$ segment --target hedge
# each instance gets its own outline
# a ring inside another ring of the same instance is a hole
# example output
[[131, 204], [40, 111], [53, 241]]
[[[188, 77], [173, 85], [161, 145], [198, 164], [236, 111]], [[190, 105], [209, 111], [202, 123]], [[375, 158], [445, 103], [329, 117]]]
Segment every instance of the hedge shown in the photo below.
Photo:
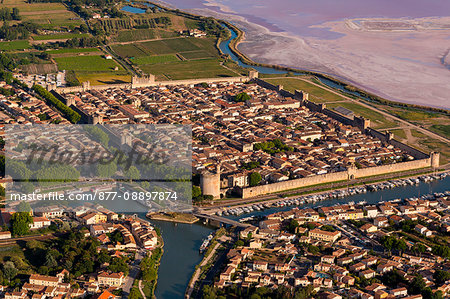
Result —
[[73, 123], [77, 123], [82, 118], [79, 114], [56, 98], [56, 97], [44, 88], [38, 84], [34, 84], [36, 85], [33, 85], [33, 90], [46, 100], [47, 104], [54, 106], [57, 109], [70, 121]]

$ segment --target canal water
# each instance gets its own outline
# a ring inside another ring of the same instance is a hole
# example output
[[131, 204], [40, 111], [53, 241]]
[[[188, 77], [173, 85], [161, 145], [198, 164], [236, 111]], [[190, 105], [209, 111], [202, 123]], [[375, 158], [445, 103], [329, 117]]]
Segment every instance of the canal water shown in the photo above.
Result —
[[[165, 243], [164, 252], [158, 274], [158, 282], [156, 290], [156, 297], [162, 299], [183, 298], [185, 290], [197, 264], [201, 261], [202, 257], [199, 253], [199, 249], [202, 242], [214, 229], [198, 224], [176, 224], [168, 222], [156, 221], [149, 221], [160, 228]], [[302, 205], [301, 207], [306, 207], [327, 206], [352, 201], [357, 202], [365, 200], [368, 203], [376, 203], [380, 201], [386, 201], [399, 198], [407, 198], [435, 192], [442, 192], [450, 189], [450, 175], [443, 180], [439, 180], [428, 183], [422, 182], [414, 186], [407, 186], [373, 192], [324, 201], [313, 204]], [[268, 209], [238, 216], [230, 216], [230, 218], [235, 219], [256, 215], [266, 215], [278, 211], [293, 209], [294, 205], [288, 207]], [[139, 216], [145, 218], [145, 213], [140, 213]]]

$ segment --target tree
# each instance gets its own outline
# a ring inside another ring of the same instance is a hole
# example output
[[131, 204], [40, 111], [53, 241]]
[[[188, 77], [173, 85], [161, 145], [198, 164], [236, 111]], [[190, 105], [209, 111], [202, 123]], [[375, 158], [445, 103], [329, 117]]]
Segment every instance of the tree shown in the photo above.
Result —
[[9, 282], [17, 275], [18, 271], [15, 266], [13, 262], [9, 261], [8, 261], [4, 264], [3, 268], [3, 272], [6, 279], [8, 279]]
[[130, 299], [138, 299], [142, 297], [140, 293], [140, 292], [137, 287], [133, 287], [130, 292], [129, 296], [127, 297]]
[[262, 179], [261, 175], [257, 172], [254, 172], [249, 175], [249, 184], [251, 187], [256, 186], [259, 184]]
[[131, 166], [125, 173], [125, 175], [128, 179], [133, 180], [138, 180], [140, 177], [141, 176], [139, 171], [135, 166]]
[[201, 188], [197, 186], [195, 186], [193, 185], [192, 188], [192, 198], [197, 198], [202, 195]]
[[234, 96], [233, 100], [236, 102], [246, 102], [246, 101], [251, 99], [251, 97], [245, 92], [241, 92], [243, 93], [240, 93]]
[[32, 209], [31, 208], [30, 204], [26, 201], [21, 201], [18, 206], [18, 208], [17, 208], [19, 212], [25, 212], [30, 213]]
[[112, 162], [105, 164], [100, 164], [102, 163], [97, 164], [97, 174], [99, 177], [106, 178], [111, 178], [117, 171], [117, 165], [113, 160]]
[[437, 269], [433, 275], [433, 277], [437, 284], [441, 284], [449, 280], [450, 280], [450, 272], [438, 269], [438, 271]]
[[408, 287], [408, 293], [411, 294], [415, 295], [416, 294], [421, 294], [422, 292], [426, 287], [426, 283], [421, 275], [416, 275], [412, 281], [410, 283]]
[[30, 228], [29, 225], [33, 223], [33, 219], [29, 213], [27, 212], [15, 212], [11, 217], [11, 230], [12, 234], [16, 236], [20, 236], [24, 235], [28, 233]]
[[290, 233], [295, 233], [296, 229], [299, 225], [298, 221], [294, 219], [292, 219], [289, 223], [287, 228]]

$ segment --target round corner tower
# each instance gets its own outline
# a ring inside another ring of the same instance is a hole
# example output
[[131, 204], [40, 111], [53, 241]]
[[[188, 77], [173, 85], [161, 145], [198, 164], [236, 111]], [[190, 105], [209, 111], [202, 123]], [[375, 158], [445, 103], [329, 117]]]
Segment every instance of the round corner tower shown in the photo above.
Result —
[[215, 198], [220, 198], [220, 166], [217, 166], [216, 171], [215, 173], [212, 173], [206, 170], [207, 171], [202, 172], [200, 184], [203, 195], [211, 195]]
[[440, 153], [438, 152], [431, 152], [430, 156], [431, 160], [431, 167], [435, 169], [439, 168], [440, 157]]

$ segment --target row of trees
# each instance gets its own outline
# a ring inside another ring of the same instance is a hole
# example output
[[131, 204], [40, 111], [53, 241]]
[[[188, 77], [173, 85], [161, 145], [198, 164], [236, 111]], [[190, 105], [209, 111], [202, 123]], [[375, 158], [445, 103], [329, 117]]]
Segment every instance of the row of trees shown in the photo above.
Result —
[[6, 20], [0, 28], [0, 39], [11, 40], [23, 39], [27, 39], [30, 35], [32, 33], [38, 33], [38, 28], [39, 30], [40, 26], [34, 23], [30, 22], [24, 22], [10, 26]]
[[214, 287], [215, 286], [206, 285], [202, 290], [202, 298], [205, 299], [228, 298], [244, 298], [258, 299], [262, 298], [273, 299], [302, 299], [313, 298], [314, 293], [314, 287], [311, 285], [305, 287], [301, 287], [293, 289], [284, 286], [280, 286], [275, 289], [264, 287], [253, 287], [245, 289], [240, 287], [237, 285], [233, 285], [222, 290]]
[[122, 29], [139, 29], [156, 28], [160, 26], [164, 26], [165, 27], [171, 25], [171, 18], [164, 16], [163, 17], [143, 18], [133, 18], [111, 19], [102, 19], [95, 24], [100, 24], [101, 28], [103, 29], [105, 33], [115, 32]]
[[20, 20], [19, 9], [15, 7], [11, 9], [8, 7], [2, 7], [4, 8], [0, 8], [0, 20], [4, 21], [13, 20]]
[[47, 104], [53, 106], [59, 110], [67, 119], [73, 123], [75, 123], [79, 122], [81, 118], [80, 114], [79, 114], [64, 104], [52, 94], [44, 88], [41, 86], [36, 84], [33, 86], [33, 90], [43, 98], [46, 100]]

